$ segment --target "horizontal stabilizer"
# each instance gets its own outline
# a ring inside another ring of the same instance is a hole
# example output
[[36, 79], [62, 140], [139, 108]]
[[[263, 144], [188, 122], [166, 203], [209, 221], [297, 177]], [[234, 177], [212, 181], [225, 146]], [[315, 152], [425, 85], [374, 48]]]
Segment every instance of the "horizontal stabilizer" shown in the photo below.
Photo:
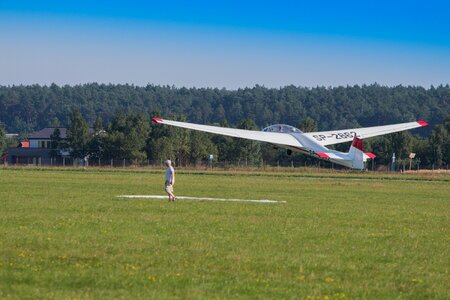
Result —
[[322, 152], [321, 152], [316, 152], [316, 153], [320, 158], [324, 158], [327, 159], [331, 157], [326, 153]]
[[365, 158], [368, 159], [372, 159], [376, 157], [376, 155], [373, 155], [375, 154], [368, 152], [363, 153], [365, 154]]

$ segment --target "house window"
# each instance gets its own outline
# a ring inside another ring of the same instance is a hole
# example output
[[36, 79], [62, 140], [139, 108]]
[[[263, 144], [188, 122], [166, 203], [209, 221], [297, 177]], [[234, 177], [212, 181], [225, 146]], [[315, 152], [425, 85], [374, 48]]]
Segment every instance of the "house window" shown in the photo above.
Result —
[[40, 140], [39, 142], [38, 140], [38, 147], [41, 148], [50, 148], [51, 144], [51, 141]]

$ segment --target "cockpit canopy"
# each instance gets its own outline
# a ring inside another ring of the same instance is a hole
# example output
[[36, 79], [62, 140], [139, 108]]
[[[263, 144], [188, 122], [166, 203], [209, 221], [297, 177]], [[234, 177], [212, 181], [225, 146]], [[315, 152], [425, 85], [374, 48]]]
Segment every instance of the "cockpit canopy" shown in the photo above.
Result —
[[290, 133], [301, 133], [303, 132], [293, 126], [282, 124], [276, 124], [265, 128], [261, 131], [268, 132], [273, 132]]

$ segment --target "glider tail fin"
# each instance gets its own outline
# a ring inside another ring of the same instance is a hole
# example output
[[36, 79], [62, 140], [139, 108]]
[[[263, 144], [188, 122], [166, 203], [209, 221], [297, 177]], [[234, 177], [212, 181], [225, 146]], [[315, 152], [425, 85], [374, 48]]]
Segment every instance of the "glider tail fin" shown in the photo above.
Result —
[[368, 158], [372, 159], [375, 158], [375, 155], [369, 152], [364, 152], [363, 144], [363, 140], [357, 137], [354, 137], [352, 144], [348, 153], [352, 161], [352, 168], [357, 169], [363, 170], [365, 166], [365, 164], [364, 164]]

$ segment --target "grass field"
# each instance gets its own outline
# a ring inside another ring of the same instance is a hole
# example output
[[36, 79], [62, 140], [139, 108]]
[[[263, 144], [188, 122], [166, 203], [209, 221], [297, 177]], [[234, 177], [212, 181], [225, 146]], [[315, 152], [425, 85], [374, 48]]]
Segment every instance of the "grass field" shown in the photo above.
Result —
[[203, 299], [241, 298], [302, 299], [450, 299], [450, 176], [386, 175], [351, 173], [326, 174], [320, 173], [178, 172], [175, 189], [178, 195], [191, 196], [281, 200], [286, 204], [183, 201], [171, 203], [161, 200], [116, 198], [121, 194], [163, 194], [163, 171], [121, 171], [93, 170], [89, 171], [38, 169], [0, 169], [0, 298], [88, 299], [92, 298]]

